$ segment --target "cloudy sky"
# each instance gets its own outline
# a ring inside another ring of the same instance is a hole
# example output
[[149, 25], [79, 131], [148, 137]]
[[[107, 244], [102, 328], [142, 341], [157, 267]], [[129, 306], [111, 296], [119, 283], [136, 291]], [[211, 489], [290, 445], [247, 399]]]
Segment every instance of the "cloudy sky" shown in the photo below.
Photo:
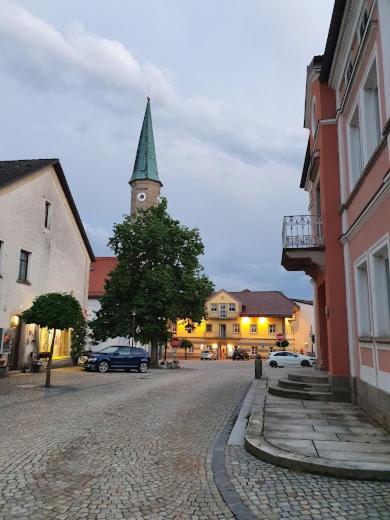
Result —
[[323, 53], [333, 4], [332, 0], [87, 0], [0, 0], [0, 73], [1, 95], [0, 159], [59, 157], [96, 254], [110, 254], [106, 244], [113, 226], [129, 208], [130, 198], [128, 182], [131, 175], [147, 94], [150, 87], [159, 172], [172, 215], [187, 225], [199, 227], [206, 249], [203, 264], [217, 287], [229, 290], [282, 290], [291, 297], [311, 297], [311, 286], [304, 273], [288, 273], [280, 266], [282, 215], [307, 213], [307, 195], [298, 188], [308, 132], [302, 127], [306, 68], [313, 55]]

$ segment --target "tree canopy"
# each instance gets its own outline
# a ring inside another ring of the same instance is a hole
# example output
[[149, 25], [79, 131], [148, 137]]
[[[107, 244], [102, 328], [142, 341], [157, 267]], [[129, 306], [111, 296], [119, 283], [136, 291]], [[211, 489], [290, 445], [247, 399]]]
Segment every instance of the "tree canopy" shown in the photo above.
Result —
[[31, 307], [22, 313], [22, 318], [25, 323], [34, 323], [42, 327], [46, 327], [53, 330], [50, 348], [46, 377], [46, 387], [50, 387], [50, 379], [51, 365], [55, 340], [56, 330], [65, 330], [71, 328], [77, 331], [77, 334], [81, 342], [82, 331], [85, 331], [85, 322], [81, 307], [78, 301], [72, 294], [60, 293], [46, 293], [35, 298]]
[[106, 282], [104, 296], [100, 299], [101, 307], [91, 325], [94, 340], [104, 340], [110, 337], [123, 336], [128, 337], [132, 336], [132, 318], [135, 311], [136, 337], [143, 343], [152, 343], [152, 359], [156, 354], [157, 345], [165, 343], [169, 337], [168, 322], [175, 322], [184, 316], [194, 322], [200, 322], [204, 314], [204, 303], [213, 290], [213, 284], [205, 274], [199, 262], [199, 256], [203, 254], [204, 248], [198, 230], [185, 227], [169, 216], [165, 199], [156, 206], [132, 216], [125, 215], [123, 222], [114, 226], [114, 234], [108, 243], [118, 258], [118, 264]]
[[73, 295], [64, 293], [46, 293], [35, 298], [31, 307], [22, 313], [22, 318], [25, 323], [34, 323], [42, 327], [46, 327], [50, 329], [57, 329], [64, 330], [75, 326], [84, 321], [82, 310], [78, 301]]

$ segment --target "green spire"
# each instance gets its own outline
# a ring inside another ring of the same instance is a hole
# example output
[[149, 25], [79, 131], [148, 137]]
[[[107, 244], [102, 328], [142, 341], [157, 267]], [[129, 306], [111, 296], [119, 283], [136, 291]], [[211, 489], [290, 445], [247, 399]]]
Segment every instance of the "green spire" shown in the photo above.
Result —
[[148, 97], [143, 123], [139, 140], [136, 157], [134, 165], [133, 172], [130, 182], [131, 183], [136, 180], [142, 180], [147, 179], [159, 182], [161, 184], [158, 174], [156, 155], [153, 132], [150, 102], [150, 98]]

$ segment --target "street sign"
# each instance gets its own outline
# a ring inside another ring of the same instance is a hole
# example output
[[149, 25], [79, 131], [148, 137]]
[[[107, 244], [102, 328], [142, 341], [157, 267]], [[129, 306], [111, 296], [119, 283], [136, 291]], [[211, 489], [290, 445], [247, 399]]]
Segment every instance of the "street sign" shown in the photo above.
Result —
[[172, 337], [170, 341], [170, 346], [175, 349], [180, 347], [181, 341], [178, 337]]
[[285, 338], [284, 334], [280, 333], [279, 333], [277, 334], [276, 335], [276, 341], [278, 342], [282, 342], [286, 339]]

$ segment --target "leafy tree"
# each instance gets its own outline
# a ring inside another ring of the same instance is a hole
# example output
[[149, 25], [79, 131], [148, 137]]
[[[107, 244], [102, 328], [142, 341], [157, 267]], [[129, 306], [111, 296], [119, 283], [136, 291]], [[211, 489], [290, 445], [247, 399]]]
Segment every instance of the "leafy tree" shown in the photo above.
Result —
[[151, 344], [152, 366], [158, 366], [158, 345], [163, 345], [170, 337], [168, 326], [169, 322], [175, 322], [184, 316], [195, 322], [200, 322], [204, 314], [204, 303], [213, 290], [213, 284], [204, 273], [198, 257], [203, 254], [204, 248], [197, 229], [189, 229], [170, 217], [167, 211], [166, 199], [156, 206], [132, 216], [125, 215], [123, 222], [114, 226], [114, 235], [108, 243], [118, 258], [118, 264], [106, 282], [104, 296], [100, 299], [101, 307], [91, 325], [93, 338], [100, 340], [118, 336], [131, 337], [133, 312], [135, 312], [135, 322], [136, 338], [142, 342]]
[[56, 332], [56, 330], [66, 330], [70, 328], [76, 328], [82, 326], [84, 319], [81, 307], [78, 301], [73, 295], [64, 293], [49, 293], [38, 296], [33, 302], [32, 306], [22, 313], [22, 318], [25, 323], [34, 323], [42, 327], [46, 327], [52, 331], [52, 339], [50, 347], [48, 360], [45, 386], [50, 388], [50, 379], [52, 359]]
[[181, 343], [180, 347], [185, 349], [185, 359], [187, 359], [187, 350], [192, 348], [193, 347], [193, 343], [189, 340], [187, 339], [183, 339], [182, 341], [181, 339]]
[[85, 347], [87, 334], [87, 325], [84, 319], [80, 321], [73, 327], [71, 335], [71, 358], [76, 366], [78, 359], [83, 352]]

